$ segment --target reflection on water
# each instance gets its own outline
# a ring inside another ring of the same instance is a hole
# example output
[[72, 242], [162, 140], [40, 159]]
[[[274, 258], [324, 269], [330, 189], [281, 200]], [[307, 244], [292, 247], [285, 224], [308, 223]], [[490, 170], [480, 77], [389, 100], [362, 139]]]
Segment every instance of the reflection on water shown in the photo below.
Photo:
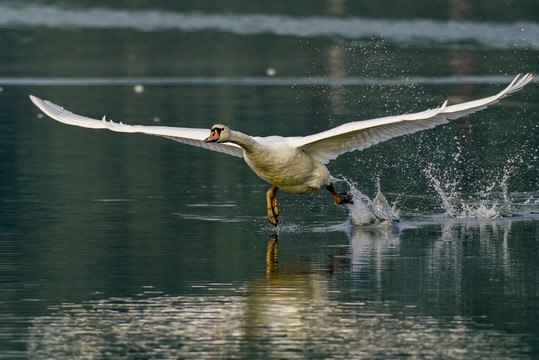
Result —
[[[474, 358], [524, 358], [532, 351], [529, 335], [502, 330], [496, 320], [504, 318], [504, 310], [495, 299], [486, 299], [487, 309], [482, 312], [468, 309], [469, 302], [475, 302], [473, 291], [485, 296], [489, 290], [497, 292], [509, 305], [511, 296], [525, 296], [525, 290], [508, 284], [523, 284], [523, 269], [511, 260], [513, 248], [510, 237], [512, 222], [508, 222], [444, 223], [438, 231], [438, 240], [422, 244], [403, 244], [400, 231], [431, 231], [420, 225], [408, 224], [401, 227], [384, 225], [364, 228], [350, 228], [350, 244], [344, 247], [336, 247], [332, 263], [325, 265], [310, 261], [280, 261], [278, 234], [269, 235], [267, 247], [265, 276], [249, 283], [212, 283], [195, 285], [193, 295], [168, 296], [148, 287], [136, 297], [116, 297], [76, 304], [67, 302], [50, 308], [52, 314], [34, 319], [28, 348], [30, 357], [59, 359], [112, 357], [161, 358], [299, 358], [310, 357], [338, 359], [404, 357], [465, 359]], [[475, 284], [470, 289], [464, 281], [463, 272], [474, 271], [480, 280], [486, 276], [495, 281], [502, 270], [505, 280], [501, 287], [491, 284]], [[341, 288], [336, 280], [343, 275], [352, 276], [352, 288]], [[438, 302], [441, 311], [421, 311], [426, 302]], [[489, 314], [489, 305], [496, 309], [497, 315]], [[470, 258], [482, 259], [483, 264], [475, 264]], [[370, 283], [370, 291], [361, 284], [366, 280]]]
[[[512, 80], [514, 76], [487, 75], [450, 77], [428, 77], [420, 76], [401, 78], [389, 78], [345, 77], [339, 77], [335, 75], [319, 77], [314, 76], [302, 77], [262, 77], [252, 76], [230, 77], [200, 77], [196, 76], [182, 77], [129, 77], [113, 78], [93, 77], [89, 78], [75, 77], [4, 77], [0, 78], [0, 83], [4, 86], [127, 86], [133, 86], [133, 92], [143, 92], [143, 85], [162, 85], [195, 86], [205, 85], [216, 86], [332, 86], [330, 94], [334, 102], [338, 104], [344, 100], [339, 98], [342, 94], [342, 86], [361, 85], [373, 86], [378, 85], [383, 86], [396, 85], [400, 86], [411, 85], [443, 85], [452, 84], [462, 86], [477, 84], [496, 84], [505, 85]], [[463, 102], [470, 99], [463, 100], [463, 96], [452, 96], [454, 103]]]
[[38, 27], [61, 28], [112, 29], [122, 29], [146, 32], [177, 30], [186, 32], [209, 31], [227, 32], [238, 35], [248, 35], [271, 34], [281, 36], [314, 37], [327, 36], [337, 36], [350, 39], [369, 39], [375, 37], [381, 37], [392, 41], [401, 46], [405, 44], [448, 46], [466, 42], [468, 49], [478, 43], [480, 48], [511, 49], [539, 49], [538, 41], [539, 25], [532, 22], [523, 22], [512, 24], [477, 22], [440, 21], [427, 19], [376, 19], [345, 17], [292, 17], [283, 15], [253, 14], [214, 14], [170, 12], [159, 10], [121, 10], [101, 8], [79, 9], [34, 4], [26, 6], [0, 5], [0, 27]]

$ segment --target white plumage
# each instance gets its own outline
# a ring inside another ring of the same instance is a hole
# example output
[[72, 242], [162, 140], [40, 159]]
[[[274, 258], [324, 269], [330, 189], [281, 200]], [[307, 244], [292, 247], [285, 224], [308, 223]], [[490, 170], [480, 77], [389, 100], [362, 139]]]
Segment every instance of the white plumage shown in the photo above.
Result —
[[213, 126], [208, 138], [208, 129], [175, 127], [129, 125], [110, 121], [93, 119], [75, 114], [46, 100], [30, 95], [32, 102], [46, 114], [57, 121], [71, 125], [94, 129], [106, 129], [117, 132], [130, 133], [140, 133], [165, 137], [183, 143], [244, 158], [246, 162], [257, 175], [274, 186], [267, 193], [268, 216], [271, 223], [277, 224], [278, 209], [275, 194], [278, 188], [297, 194], [306, 194], [314, 192], [324, 186], [332, 193], [337, 203], [352, 202], [348, 194], [336, 194], [331, 183], [331, 177], [325, 164], [344, 153], [363, 149], [398, 136], [409, 134], [444, 124], [451, 120], [479, 111], [520, 89], [532, 80], [532, 74], [518, 74], [506, 88], [495, 95], [477, 100], [449, 106], [446, 101], [438, 108], [415, 113], [347, 123], [326, 131], [303, 137], [283, 137], [279, 136], [261, 137], [252, 137], [218, 124]]

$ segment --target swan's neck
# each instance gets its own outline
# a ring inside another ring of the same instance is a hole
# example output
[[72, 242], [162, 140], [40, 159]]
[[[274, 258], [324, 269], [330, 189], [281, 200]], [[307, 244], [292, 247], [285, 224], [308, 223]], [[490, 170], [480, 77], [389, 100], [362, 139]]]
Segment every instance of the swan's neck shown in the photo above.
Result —
[[259, 148], [260, 144], [255, 140], [251, 137], [238, 131], [230, 130], [230, 136], [227, 142], [231, 142], [236, 144], [242, 147], [245, 151], [250, 152]]

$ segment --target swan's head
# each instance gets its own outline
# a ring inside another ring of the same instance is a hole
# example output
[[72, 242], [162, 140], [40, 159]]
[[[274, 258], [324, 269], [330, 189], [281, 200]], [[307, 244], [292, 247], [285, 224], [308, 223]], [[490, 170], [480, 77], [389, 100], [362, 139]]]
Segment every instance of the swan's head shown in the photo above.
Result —
[[221, 124], [217, 124], [212, 127], [210, 131], [210, 135], [203, 141], [207, 143], [211, 142], [215, 142], [220, 143], [226, 142], [229, 140], [230, 134], [230, 129], [226, 126]]

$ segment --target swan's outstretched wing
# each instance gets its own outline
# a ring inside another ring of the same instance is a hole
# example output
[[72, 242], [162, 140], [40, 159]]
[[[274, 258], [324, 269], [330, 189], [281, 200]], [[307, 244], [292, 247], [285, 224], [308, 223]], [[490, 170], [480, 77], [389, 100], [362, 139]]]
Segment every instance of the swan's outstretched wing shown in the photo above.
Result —
[[519, 90], [533, 79], [532, 74], [519, 75], [503, 90], [494, 96], [450, 106], [445, 101], [441, 107], [417, 113], [401, 115], [348, 123], [320, 133], [304, 137], [294, 137], [289, 139], [292, 144], [310, 154], [319, 161], [326, 163], [344, 153], [356, 150], [361, 150], [392, 138], [431, 128], [446, 123], [451, 120], [479, 111], [496, 102], [507, 95]]
[[107, 121], [104, 116], [102, 120], [93, 119], [75, 114], [65, 109], [46, 100], [43, 100], [30, 94], [31, 101], [42, 111], [47, 115], [57, 121], [70, 125], [94, 129], [106, 129], [117, 132], [130, 133], [139, 133], [160, 136], [174, 140], [183, 143], [239, 157], [243, 157], [243, 149], [235, 144], [229, 143], [205, 143], [204, 139], [209, 135], [210, 129], [156, 126], [129, 125]]

